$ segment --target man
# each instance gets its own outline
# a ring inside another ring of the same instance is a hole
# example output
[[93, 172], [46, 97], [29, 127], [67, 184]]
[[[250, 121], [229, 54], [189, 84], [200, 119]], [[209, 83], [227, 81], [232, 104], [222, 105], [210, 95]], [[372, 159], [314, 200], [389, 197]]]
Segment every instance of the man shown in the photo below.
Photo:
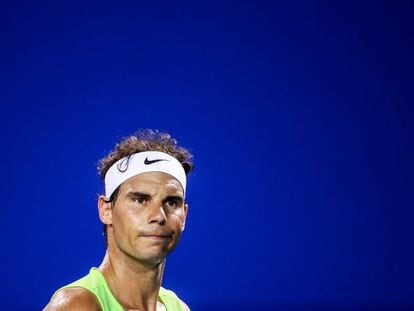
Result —
[[105, 195], [100, 195], [98, 199], [99, 218], [103, 222], [107, 251], [99, 268], [92, 268], [88, 275], [58, 290], [44, 310], [49, 311], [83, 310], [116, 311], [130, 310], [151, 311], [162, 311], [189, 310], [188, 306], [172, 292], [161, 287], [166, 257], [176, 246], [184, 229], [188, 206], [185, 201], [187, 174], [193, 169], [192, 156], [188, 150], [177, 146], [176, 142], [169, 134], [150, 130], [146, 130], [126, 138], [118, 144], [111, 153], [100, 161], [98, 169], [105, 186]]

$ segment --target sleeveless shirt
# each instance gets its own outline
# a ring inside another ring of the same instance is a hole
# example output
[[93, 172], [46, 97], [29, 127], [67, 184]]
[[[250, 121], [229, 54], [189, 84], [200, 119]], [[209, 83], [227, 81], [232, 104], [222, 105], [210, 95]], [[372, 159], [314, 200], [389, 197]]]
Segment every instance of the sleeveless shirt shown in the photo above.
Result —
[[[59, 291], [63, 289], [68, 288], [80, 287], [85, 289], [93, 293], [96, 297], [100, 304], [103, 311], [124, 311], [124, 309], [115, 298], [112, 293], [105, 279], [101, 273], [97, 268], [94, 267], [90, 269], [89, 274], [88, 274], [80, 279], [63, 287], [56, 291], [54, 295]], [[161, 286], [158, 296], [158, 300], [165, 305], [167, 311], [183, 311], [180, 301], [176, 294], [170, 290], [165, 289]]]

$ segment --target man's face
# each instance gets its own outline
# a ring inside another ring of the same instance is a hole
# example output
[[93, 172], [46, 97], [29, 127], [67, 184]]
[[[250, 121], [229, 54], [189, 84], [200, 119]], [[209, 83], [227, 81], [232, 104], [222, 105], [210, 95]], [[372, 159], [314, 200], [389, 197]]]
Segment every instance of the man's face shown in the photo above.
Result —
[[163, 261], [167, 254], [177, 245], [184, 227], [187, 211], [187, 207], [184, 202], [183, 190], [179, 182], [168, 174], [160, 172], [149, 172], [140, 174], [125, 181], [120, 187], [118, 196], [110, 211], [110, 223], [108, 223], [108, 242], [109, 248], [114, 247], [121, 252], [141, 262], [151, 264], [157, 264]]

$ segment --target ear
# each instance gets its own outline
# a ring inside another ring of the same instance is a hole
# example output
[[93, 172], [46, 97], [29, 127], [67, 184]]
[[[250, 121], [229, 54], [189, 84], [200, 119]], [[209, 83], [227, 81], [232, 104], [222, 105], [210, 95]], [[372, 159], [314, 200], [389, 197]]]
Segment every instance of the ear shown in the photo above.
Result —
[[184, 231], [186, 222], [187, 215], [189, 206], [186, 202], [184, 205], [184, 218], [182, 227], [182, 231]]
[[98, 207], [99, 217], [102, 223], [107, 225], [111, 225], [112, 223], [112, 204], [111, 202], [107, 202], [105, 196], [101, 195], [100, 195], [98, 199]]

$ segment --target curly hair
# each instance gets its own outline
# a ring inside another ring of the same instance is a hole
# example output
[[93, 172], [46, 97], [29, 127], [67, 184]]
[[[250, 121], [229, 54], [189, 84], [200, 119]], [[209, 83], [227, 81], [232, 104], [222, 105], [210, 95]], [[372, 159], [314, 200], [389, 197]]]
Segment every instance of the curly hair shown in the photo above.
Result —
[[[189, 150], [186, 149], [177, 145], [177, 142], [169, 133], [156, 130], [144, 129], [122, 139], [108, 155], [100, 160], [97, 167], [99, 175], [103, 183], [104, 183], [106, 173], [113, 164], [122, 158], [127, 157], [133, 154], [146, 151], [157, 151], [166, 153], [176, 158], [182, 165], [187, 176], [194, 168], [193, 157]], [[115, 203], [119, 190], [119, 186], [107, 201]], [[103, 232], [105, 239], [105, 246], [107, 243], [106, 225], [104, 225]]]
[[177, 146], [177, 142], [170, 134], [156, 130], [146, 129], [139, 131], [132, 135], [122, 139], [108, 155], [100, 160], [98, 166], [98, 173], [103, 181], [106, 173], [115, 162], [123, 158], [139, 152], [150, 151], [158, 151], [166, 153], [176, 158], [182, 165], [187, 175], [193, 170], [192, 154], [185, 148]]

